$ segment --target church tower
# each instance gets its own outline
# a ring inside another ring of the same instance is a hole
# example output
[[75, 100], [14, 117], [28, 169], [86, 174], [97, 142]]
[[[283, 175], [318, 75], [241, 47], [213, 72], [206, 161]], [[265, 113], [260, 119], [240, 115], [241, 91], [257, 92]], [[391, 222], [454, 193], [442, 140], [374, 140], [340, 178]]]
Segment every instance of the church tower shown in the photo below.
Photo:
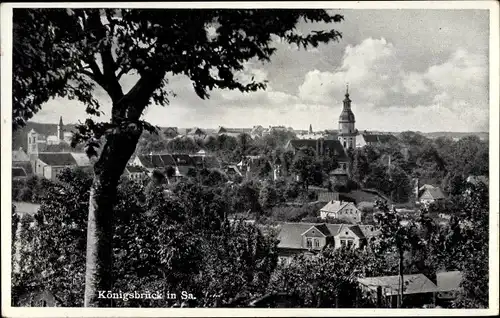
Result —
[[27, 154], [30, 155], [37, 155], [38, 153], [38, 141], [37, 143], [38, 138], [38, 134], [33, 128], [27, 135], [28, 141]]
[[339, 130], [338, 139], [344, 148], [344, 149], [355, 148], [356, 144], [356, 138], [357, 132], [355, 128], [355, 117], [351, 109], [351, 101], [349, 97], [348, 87], [347, 85], [346, 91], [345, 98], [343, 102], [343, 109], [340, 115], [339, 120]]
[[60, 142], [64, 140], [63, 124], [62, 117], [63, 116], [60, 116], [60, 120], [58, 125], [57, 128], [57, 138], [58, 138]]

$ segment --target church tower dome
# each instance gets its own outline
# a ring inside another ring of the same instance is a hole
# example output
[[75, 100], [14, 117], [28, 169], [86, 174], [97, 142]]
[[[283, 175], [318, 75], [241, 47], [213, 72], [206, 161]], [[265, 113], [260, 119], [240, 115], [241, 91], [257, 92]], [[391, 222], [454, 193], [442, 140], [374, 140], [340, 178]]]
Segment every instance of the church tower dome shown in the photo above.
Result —
[[351, 148], [355, 148], [356, 142], [356, 138], [357, 132], [355, 128], [355, 117], [352, 111], [351, 106], [351, 101], [348, 89], [348, 85], [346, 88], [345, 98], [343, 102], [343, 108], [341, 113], [339, 117], [339, 132], [338, 139], [341, 143], [345, 149]]

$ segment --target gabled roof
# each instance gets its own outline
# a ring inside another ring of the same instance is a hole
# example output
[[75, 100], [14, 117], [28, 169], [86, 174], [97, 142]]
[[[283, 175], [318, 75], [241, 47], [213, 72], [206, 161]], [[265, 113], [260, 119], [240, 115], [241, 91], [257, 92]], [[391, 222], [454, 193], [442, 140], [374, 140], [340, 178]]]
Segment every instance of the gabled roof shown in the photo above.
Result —
[[362, 134], [362, 138], [364, 138], [365, 142], [370, 143], [386, 143], [394, 141], [397, 141], [397, 139], [394, 135], [390, 134], [373, 134], [367, 133], [369, 134]]
[[151, 156], [149, 155], [138, 155], [137, 157], [141, 164], [146, 168], [155, 168], [151, 159]]
[[68, 166], [77, 165], [77, 163], [71, 153], [65, 153], [61, 152], [59, 153], [39, 153], [38, 155], [38, 159], [48, 165], [53, 166]]
[[328, 202], [324, 207], [320, 209], [321, 211], [332, 212], [337, 212], [349, 204], [350, 202], [339, 201], [335, 201], [331, 200], [333, 201]]
[[362, 239], [363, 238], [365, 238], [365, 236], [363, 232], [358, 225], [352, 225], [354, 226], [350, 226], [349, 229], [358, 237]]
[[22, 149], [17, 150], [13, 150], [12, 153], [12, 160], [13, 162], [22, 161], [29, 161], [29, 157]]
[[372, 225], [366, 225], [360, 224], [356, 226], [362, 231], [365, 238], [369, 238], [377, 236], [381, 233], [379, 229]]
[[419, 191], [423, 191], [427, 189], [431, 189], [436, 188], [433, 185], [426, 184], [422, 185], [419, 189]]
[[252, 131], [252, 129], [250, 128], [232, 128], [220, 127], [218, 131], [219, 135], [220, 133], [224, 133], [241, 134], [246, 133], [250, 134]]
[[89, 157], [84, 153], [71, 153], [76, 162], [77, 166], [84, 167], [91, 166], [91, 163]]
[[329, 175], [347, 175], [347, 171], [339, 167], [329, 173]]
[[336, 200], [339, 200], [339, 194], [336, 192], [318, 192], [318, 200], [316, 201], [324, 202], [328, 202]]
[[319, 233], [323, 235], [324, 236], [329, 236], [330, 234], [330, 233], [326, 225], [324, 224], [316, 224], [318, 225], [313, 225], [307, 230], [303, 233], [301, 234], [304, 235], [311, 231], [311, 229], [317, 229]]
[[173, 132], [178, 133], [178, 127], [166, 127], [162, 130], [165, 132], [167, 131], [169, 132]]
[[340, 224], [311, 223], [290, 223], [287, 222], [279, 224], [279, 228], [278, 238], [279, 242], [278, 247], [281, 248], [302, 249], [302, 242], [303, 234], [314, 226], [319, 230], [326, 236], [333, 236], [337, 235], [342, 225]]
[[444, 199], [445, 197], [440, 188], [430, 188], [426, 190], [432, 198], [433, 199], [435, 200]]
[[322, 140], [318, 139], [313, 140], [309, 139], [294, 139], [289, 141], [287, 147], [292, 147], [296, 150], [303, 148], [311, 148], [315, 150], [317, 145], [322, 143], [325, 151], [332, 150], [333, 154], [337, 156], [338, 160], [347, 160], [347, 156], [343, 147], [339, 140], [327, 139]]
[[302, 238], [303, 240], [302, 234], [316, 224], [309, 223], [284, 223], [280, 225], [278, 237], [279, 242], [278, 247], [281, 248], [293, 248], [298, 249], [302, 248]]
[[206, 135], [206, 133], [201, 129], [197, 127], [193, 127], [193, 128], [188, 131], [187, 130], [187, 135]]
[[160, 156], [161, 155], [151, 155], [150, 158], [152, 163], [155, 168], [164, 167], [163, 161], [162, 160]]
[[[400, 288], [399, 278], [398, 274], [393, 276], [382, 276], [374, 277], [358, 278], [358, 283], [371, 290], [376, 292], [378, 286], [382, 286], [382, 292], [385, 296], [398, 295]], [[403, 290], [404, 294], [414, 294], [425, 293], [438, 292], [438, 287], [423, 274], [403, 275], [404, 284], [404, 288]]]

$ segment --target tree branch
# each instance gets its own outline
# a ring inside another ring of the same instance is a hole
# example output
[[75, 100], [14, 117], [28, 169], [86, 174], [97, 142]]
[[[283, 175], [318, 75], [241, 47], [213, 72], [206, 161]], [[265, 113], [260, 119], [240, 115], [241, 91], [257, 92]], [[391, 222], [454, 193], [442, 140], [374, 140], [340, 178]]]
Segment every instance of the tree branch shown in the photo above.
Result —
[[[102, 42], [98, 48], [102, 60], [103, 72], [99, 72], [103, 85], [99, 84], [108, 92], [114, 104], [123, 97], [123, 92], [115, 73], [117, 69], [116, 62], [113, 57], [111, 51], [111, 45], [107, 42], [108, 38], [107, 31], [101, 20], [101, 16], [99, 10], [90, 15], [88, 21], [97, 38]], [[95, 73], [95, 67], [98, 71], [97, 65], [94, 60], [92, 65], [89, 63], [94, 73]]]
[[143, 74], [131, 90], [126, 94], [117, 102], [117, 106], [126, 108], [126, 117], [131, 120], [139, 120], [142, 113], [146, 107], [149, 104], [149, 100], [153, 92], [158, 89], [160, 85], [166, 74], [166, 72], [164, 71], [153, 73], [151, 72]]

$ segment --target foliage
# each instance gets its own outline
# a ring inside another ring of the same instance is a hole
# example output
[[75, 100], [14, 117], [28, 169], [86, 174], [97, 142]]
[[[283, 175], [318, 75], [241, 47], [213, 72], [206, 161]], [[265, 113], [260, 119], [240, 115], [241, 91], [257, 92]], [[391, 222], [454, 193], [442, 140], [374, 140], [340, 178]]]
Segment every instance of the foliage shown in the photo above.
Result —
[[317, 182], [317, 175], [318, 167], [316, 163], [314, 150], [309, 148], [299, 149], [293, 160], [292, 167], [292, 172], [299, 176], [300, 181], [303, 185], [303, 187], [307, 190], [310, 184]]
[[[178, 292], [185, 290], [194, 294], [198, 300], [189, 302], [188, 306], [205, 307], [231, 305], [235, 298], [256, 296], [263, 292], [277, 261], [276, 243], [273, 237], [264, 237], [256, 227], [242, 222], [230, 223], [226, 221], [227, 207], [222, 196], [215, 189], [188, 183], [177, 183], [171, 195], [164, 195], [162, 184], [154, 184], [148, 193], [140, 183], [123, 182], [118, 185], [117, 203], [114, 207], [115, 226], [113, 240], [115, 289], [124, 291], [137, 290], [152, 290]], [[63, 306], [82, 306], [85, 267], [86, 221], [85, 212], [88, 207], [89, 190], [92, 181], [91, 176], [68, 170], [61, 174], [60, 182], [51, 186], [35, 219], [22, 218], [20, 262], [21, 270], [13, 276], [13, 290], [15, 299], [36, 288], [52, 292]], [[173, 306], [178, 300], [129, 299], [128, 301], [113, 300], [112, 306]]]
[[328, 249], [315, 256], [308, 256], [300, 255], [295, 257], [289, 265], [280, 267], [273, 276], [268, 289], [277, 292], [286, 291], [288, 295], [296, 299], [292, 306], [299, 307], [314, 307], [318, 308], [335, 307], [353, 308], [356, 304], [357, 283], [356, 278], [358, 273], [363, 266], [361, 255], [359, 251], [344, 249]]
[[[140, 118], [150, 104], [167, 105], [173, 93], [169, 91], [167, 75], [185, 75], [192, 81], [195, 93], [202, 99], [209, 97], [209, 92], [215, 88], [250, 92], [265, 88], [265, 84], [251, 79], [248, 83], [236, 76], [252, 58], [266, 63], [275, 52], [272, 42], [276, 37], [305, 49], [338, 40], [341, 35], [337, 30], [315, 31], [304, 35], [296, 33], [295, 26], [299, 21], [333, 23], [344, 19], [339, 15], [330, 15], [324, 10], [165, 10], [143, 9], [16, 9], [13, 15], [13, 129], [23, 125], [51, 98], [60, 97], [78, 100], [85, 105], [87, 114], [98, 116], [102, 113], [96, 91], [98, 86], [109, 97], [112, 107], [109, 122], [98, 122], [90, 118], [78, 124], [71, 144], [86, 143], [85, 150], [89, 157], [99, 157], [94, 167], [96, 186], [92, 194], [93, 203], [89, 220], [106, 227], [89, 225], [88, 255], [98, 257], [90, 257], [87, 263], [86, 306], [98, 306], [108, 304], [97, 299], [97, 289], [112, 287], [110, 273], [112, 258], [110, 240], [113, 228], [110, 210], [117, 191], [116, 186], [127, 163], [134, 151], [143, 131], [156, 132], [156, 128]], [[123, 92], [122, 75], [138, 80], [127, 93]], [[215, 32], [207, 32], [211, 26]]]
[[265, 182], [261, 188], [260, 190], [259, 197], [259, 202], [261, 206], [263, 209], [267, 209], [275, 205], [278, 199], [277, 195], [276, 190], [269, 182]]

